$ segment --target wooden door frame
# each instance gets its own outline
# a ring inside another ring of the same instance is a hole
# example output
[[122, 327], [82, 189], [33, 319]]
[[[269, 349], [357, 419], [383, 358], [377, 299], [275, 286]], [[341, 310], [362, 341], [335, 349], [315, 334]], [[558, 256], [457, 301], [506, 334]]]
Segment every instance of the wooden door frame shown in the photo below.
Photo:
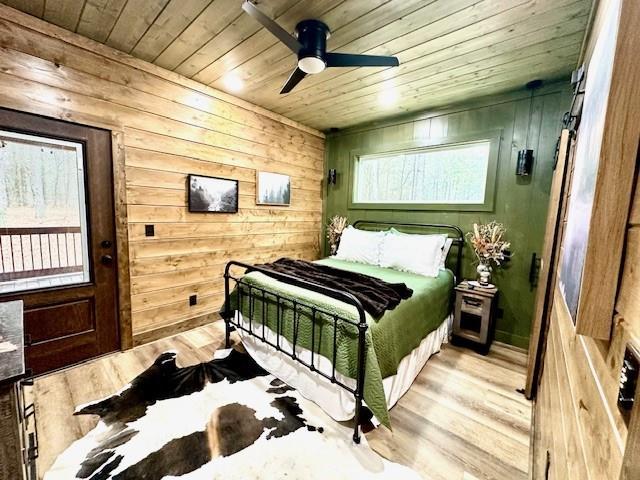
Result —
[[[126, 184], [125, 157], [124, 130], [117, 126], [93, 122], [82, 123], [76, 122], [70, 122], [77, 125], [101, 129], [109, 131], [111, 139], [111, 157], [113, 177], [113, 188], [115, 243], [117, 264], [116, 269], [116, 281], [117, 295], [116, 302], [118, 331], [119, 329], [119, 350], [126, 350], [133, 347], [130, 276]], [[18, 113], [33, 115], [56, 121], [68, 121], [68, 120], [39, 114], [28, 110], [18, 110], [1, 106], [4, 110], [12, 110]]]
[[129, 262], [128, 224], [127, 209], [126, 180], [125, 159], [124, 130], [111, 128], [112, 152], [113, 184], [115, 238], [117, 259], [116, 272], [118, 295], [118, 319], [120, 334], [120, 349], [124, 351], [133, 347], [131, 300], [131, 286]]

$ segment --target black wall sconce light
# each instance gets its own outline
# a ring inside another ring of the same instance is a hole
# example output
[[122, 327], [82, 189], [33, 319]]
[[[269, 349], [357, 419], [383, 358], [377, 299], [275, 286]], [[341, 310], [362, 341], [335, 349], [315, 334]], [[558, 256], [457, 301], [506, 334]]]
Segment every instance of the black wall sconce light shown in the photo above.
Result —
[[523, 149], [518, 152], [518, 155], [516, 167], [516, 176], [527, 176], [532, 173], [533, 161], [534, 159], [533, 154], [533, 150], [529, 149]]
[[[532, 174], [533, 170], [533, 163], [534, 159], [533, 150], [525, 148], [519, 151], [518, 154], [516, 166], [516, 176], [528, 176]], [[529, 117], [527, 127], [526, 141], [525, 146], [529, 144], [529, 138], [533, 112], [534, 91], [543, 85], [543, 81], [539, 79], [535, 79], [526, 84], [526, 89], [530, 90], [529, 109]]]
[[335, 169], [329, 169], [327, 179], [328, 184], [331, 185], [335, 185], [337, 182], [337, 170]]

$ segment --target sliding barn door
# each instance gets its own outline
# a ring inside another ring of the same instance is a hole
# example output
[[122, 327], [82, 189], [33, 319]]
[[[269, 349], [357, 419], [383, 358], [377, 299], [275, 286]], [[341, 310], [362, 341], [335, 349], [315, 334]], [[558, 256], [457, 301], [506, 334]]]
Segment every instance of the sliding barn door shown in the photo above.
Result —
[[539, 282], [536, 296], [529, 347], [527, 376], [525, 392], [528, 399], [534, 397], [540, 373], [545, 333], [547, 329], [549, 316], [555, 283], [555, 275], [557, 264], [557, 251], [558, 251], [561, 210], [565, 201], [566, 172], [571, 141], [569, 129], [563, 129], [559, 141], [556, 166], [553, 177], [546, 223]]

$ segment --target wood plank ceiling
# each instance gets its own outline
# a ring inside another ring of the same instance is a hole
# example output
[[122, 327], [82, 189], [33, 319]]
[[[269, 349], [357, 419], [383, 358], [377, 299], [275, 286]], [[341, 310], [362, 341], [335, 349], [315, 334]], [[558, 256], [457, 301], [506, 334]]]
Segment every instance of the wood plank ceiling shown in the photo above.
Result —
[[290, 32], [301, 19], [320, 18], [333, 30], [327, 45], [329, 51], [392, 55], [398, 56], [402, 65], [397, 68], [335, 68], [307, 78], [290, 94], [281, 96], [278, 92], [296, 63], [295, 57], [271, 35], [241, 10], [241, 0], [0, 0], [10, 6], [205, 84], [225, 91], [318, 129], [341, 128], [406, 112], [441, 106], [473, 97], [516, 89], [533, 79], [553, 80], [565, 77], [577, 66], [592, 0], [259, 0], [258, 6]]

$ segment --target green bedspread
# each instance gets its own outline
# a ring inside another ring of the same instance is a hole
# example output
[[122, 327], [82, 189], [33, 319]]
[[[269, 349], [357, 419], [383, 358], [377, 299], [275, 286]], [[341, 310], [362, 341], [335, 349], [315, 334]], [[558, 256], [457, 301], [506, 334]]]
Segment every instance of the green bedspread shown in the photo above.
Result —
[[[449, 313], [453, 280], [452, 271], [441, 271], [436, 279], [385, 268], [327, 258], [318, 263], [375, 277], [391, 283], [405, 282], [413, 291], [413, 296], [376, 320], [367, 313], [366, 366], [364, 396], [365, 402], [379, 421], [386, 426], [390, 426], [382, 379], [395, 374], [401, 360], [421, 343], [423, 338], [438, 327]], [[357, 308], [326, 296], [278, 281], [259, 272], [252, 272], [243, 277], [244, 282], [298, 302], [298, 318], [294, 323], [292, 303], [286, 301], [278, 306], [274, 297], [267, 295], [262, 300], [259, 289], [252, 292], [253, 297], [258, 297], [251, 306], [247, 300], [248, 287], [243, 285], [241, 312], [244, 318], [251, 316], [254, 331], [260, 334], [262, 322], [273, 331], [278, 330], [291, 343], [296, 336], [296, 345], [311, 350], [313, 336], [313, 351], [331, 360], [333, 356], [334, 314], [358, 322]], [[357, 371], [357, 328], [345, 322], [339, 322], [335, 335], [337, 347], [335, 365], [337, 372], [354, 379]], [[231, 310], [238, 309], [238, 292], [236, 288], [231, 297]], [[329, 314], [312, 313], [312, 309], [306, 306], [312, 306]], [[278, 326], [278, 307], [281, 312], [281, 321]]]

